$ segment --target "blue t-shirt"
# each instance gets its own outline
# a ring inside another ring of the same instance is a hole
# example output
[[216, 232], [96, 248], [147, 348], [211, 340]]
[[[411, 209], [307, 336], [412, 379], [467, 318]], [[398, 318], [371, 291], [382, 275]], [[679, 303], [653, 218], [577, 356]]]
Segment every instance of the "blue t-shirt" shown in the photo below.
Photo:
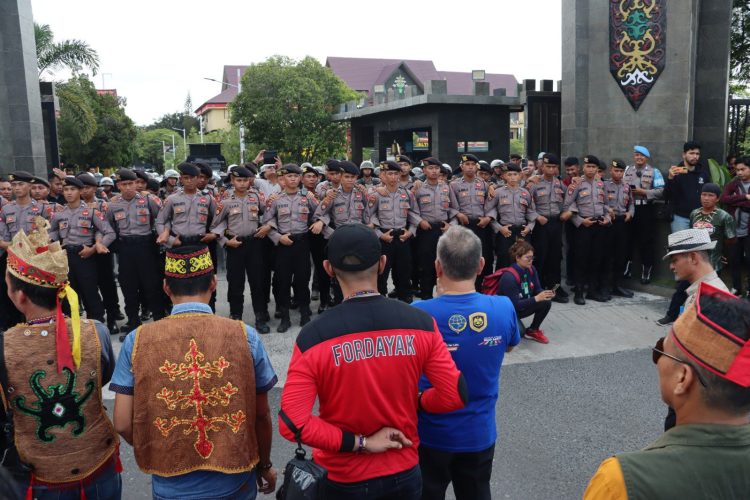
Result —
[[[152, 476], [152, 493], [164, 498], [197, 499], [228, 496], [237, 490], [246, 482], [251, 489], [257, 493], [257, 487], [255, 479], [255, 468], [251, 471], [235, 474], [229, 474], [213, 471], [197, 471], [173, 477]], [[248, 344], [253, 357], [255, 372], [256, 392], [260, 394], [268, 392], [277, 382], [277, 377], [272, 367], [267, 353], [255, 330], [246, 324]], [[135, 331], [131, 331], [123, 343], [110, 385], [110, 390], [117, 393], [133, 395], [135, 381], [132, 371], [132, 353], [135, 336]], [[175, 305], [172, 310], [172, 315], [187, 313], [205, 313], [212, 314], [211, 308], [205, 303], [184, 303]], [[243, 495], [250, 493], [253, 499], [252, 491], [243, 491]]]
[[[432, 315], [458, 368], [464, 375], [469, 390], [469, 401], [463, 409], [445, 414], [419, 413], [418, 429], [421, 445], [437, 450], [449, 452], [473, 452], [485, 450], [496, 442], [495, 409], [499, 391], [500, 370], [507, 347], [517, 345], [520, 341], [515, 309], [507, 297], [485, 295], [474, 292], [460, 295], [446, 295], [433, 299], [412, 304]], [[423, 375], [419, 384], [420, 391], [430, 387], [428, 380]], [[461, 439], [456, 439], [456, 430], [460, 430]]]

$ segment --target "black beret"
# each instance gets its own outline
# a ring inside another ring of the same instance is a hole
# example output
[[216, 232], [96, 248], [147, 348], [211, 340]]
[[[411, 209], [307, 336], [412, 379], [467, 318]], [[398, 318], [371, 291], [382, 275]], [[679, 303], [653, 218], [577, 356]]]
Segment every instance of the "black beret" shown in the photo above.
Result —
[[258, 168], [256, 164], [252, 162], [248, 162], [241, 165], [242, 166], [249, 170], [252, 174], [253, 175], [257, 175], [258, 173]]
[[401, 172], [401, 167], [396, 162], [391, 160], [386, 160], [388, 161], [381, 161], [379, 165], [380, 165], [380, 171], [383, 172], [388, 171], [392, 171]]
[[626, 163], [623, 161], [619, 159], [613, 159], [611, 162], [611, 166], [612, 168], [621, 169], [626, 169]]
[[302, 171], [300, 167], [296, 164], [291, 163], [283, 166], [281, 170], [280, 175], [295, 174], [301, 175]]
[[408, 156], [404, 155], [397, 155], [396, 157], [396, 161], [399, 162], [406, 162], [410, 164], [411, 166], [412, 162], [412, 161]]
[[210, 166], [204, 163], [200, 162], [196, 162], [194, 163], [199, 169], [200, 173], [209, 179], [213, 178], [213, 171]]
[[91, 174], [87, 172], [78, 174], [76, 177], [86, 186], [98, 187], [98, 183], [95, 177]]
[[341, 172], [342, 170], [340, 165], [340, 161], [335, 159], [330, 159], [326, 161], [325, 165], [328, 172]]
[[359, 171], [359, 167], [358, 169], [357, 165], [350, 161], [342, 161], [341, 160], [340, 165], [344, 173], [352, 174], [358, 176], [360, 172]]
[[306, 165], [300, 167], [303, 175], [306, 174], [311, 173], [316, 175], [316, 177], [319, 173], [314, 167], [308, 164], [304, 164]]
[[136, 173], [131, 170], [126, 168], [122, 168], [115, 173], [117, 181], [133, 181], [137, 179]]
[[442, 162], [441, 162], [436, 158], [432, 157], [428, 157], [424, 159], [422, 159], [420, 165], [421, 163], [422, 168], [424, 168], [430, 165], [435, 165], [439, 167], [442, 167]]
[[12, 182], [18, 182], [16, 181], [31, 183], [31, 184], [38, 183], [36, 179], [33, 175], [28, 172], [24, 171], [16, 171], [8, 175], [8, 180]]
[[178, 165], [177, 168], [181, 174], [196, 177], [200, 174], [200, 170], [195, 164], [185, 162]]
[[585, 155], [583, 159], [583, 163], [586, 164], [593, 164], [599, 166], [601, 165], [599, 160], [596, 156], [592, 155]]
[[564, 164], [566, 167], [569, 166], [579, 165], [579, 161], [578, 157], [570, 156], [565, 159]]
[[521, 166], [514, 163], [508, 163], [503, 166], [507, 167], [505, 171], [512, 172], [516, 172], [520, 173], [522, 169], [521, 170]]
[[155, 179], [152, 178], [147, 181], [147, 189], [151, 191], [159, 191], [160, 185], [159, 187], [159, 182]]
[[141, 179], [147, 182], [150, 178], [150, 177], [146, 171], [142, 169], [134, 169], [134, 173], [136, 174], [137, 178]]
[[489, 173], [492, 173], [492, 169], [490, 165], [485, 161], [481, 160], [479, 163], [479, 170], [482, 171]]
[[248, 178], [252, 176], [252, 172], [247, 168], [243, 166], [237, 166], [232, 169], [230, 173], [231, 178], [232, 177], [243, 178]]
[[48, 180], [40, 177], [34, 177], [35, 181], [34, 184], [40, 184], [45, 186], [48, 188], [50, 188], [50, 184]]
[[474, 162], [478, 164], [479, 160], [475, 155], [466, 153], [468, 154], [462, 154], [461, 157], [461, 162], [473, 161]]
[[560, 165], [560, 163], [559, 158], [555, 155], [551, 153], [546, 153], [543, 158], [543, 163], [545, 164], [556, 165]]
[[64, 186], [71, 186], [79, 188], [83, 188], [84, 187], [84, 183], [79, 179], [75, 177], [71, 176], [67, 176], [64, 180]]

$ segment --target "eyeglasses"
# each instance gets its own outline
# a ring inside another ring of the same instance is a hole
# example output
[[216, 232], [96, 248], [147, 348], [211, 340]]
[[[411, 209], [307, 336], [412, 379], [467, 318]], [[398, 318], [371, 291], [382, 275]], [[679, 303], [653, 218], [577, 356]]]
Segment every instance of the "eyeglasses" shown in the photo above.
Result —
[[686, 361], [676, 357], [669, 354], [664, 351], [664, 344], [665, 338], [663, 337], [657, 340], [655, 347], [652, 348], [652, 360], [654, 364], [658, 364], [658, 360], [663, 356], [665, 356], [679, 363], [684, 364], [692, 368], [696, 376], [703, 387], [706, 387], [706, 384], [702, 377], [694, 365]]
[[533, 262], [535, 258], [534, 255], [525, 255], [520, 258], [522, 258], [530, 262]]

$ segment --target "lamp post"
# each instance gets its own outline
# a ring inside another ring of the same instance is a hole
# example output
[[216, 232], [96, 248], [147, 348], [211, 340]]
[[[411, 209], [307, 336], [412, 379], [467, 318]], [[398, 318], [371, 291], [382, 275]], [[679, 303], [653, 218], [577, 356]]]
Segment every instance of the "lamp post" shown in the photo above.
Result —
[[164, 166], [166, 163], [166, 150], [165, 141], [163, 140], [158, 140], [154, 142], [160, 143], [162, 144], [163, 162]]
[[172, 130], [179, 131], [181, 131], [183, 136], [184, 147], [185, 151], [185, 156], [184, 160], [186, 160], [187, 156], [187, 152], [186, 133], [186, 129], [174, 128], [173, 126]]
[[[245, 153], [244, 130], [244, 125], [240, 119], [239, 126], [240, 154], [240, 162], [241, 164], [245, 162]], [[212, 78], [204, 77], [204, 79], [215, 82], [230, 86], [238, 89], [238, 95], [242, 92], [241, 81], [241, 72], [239, 68], [237, 68], [237, 73], [238, 85], [218, 80]]]

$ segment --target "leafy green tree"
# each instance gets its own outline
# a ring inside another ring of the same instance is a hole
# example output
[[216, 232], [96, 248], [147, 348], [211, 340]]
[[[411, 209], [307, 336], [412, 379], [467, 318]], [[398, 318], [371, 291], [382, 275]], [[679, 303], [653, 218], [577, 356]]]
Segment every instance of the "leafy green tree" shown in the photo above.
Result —
[[61, 86], [68, 90], [74, 89], [90, 108], [95, 119], [95, 131], [90, 140], [84, 142], [80, 137], [75, 105], [71, 107], [67, 101], [61, 102], [60, 118], [58, 125], [61, 152], [66, 162], [92, 166], [111, 167], [130, 164], [133, 156], [136, 134], [136, 128], [133, 122], [125, 113], [126, 99], [107, 94], [99, 95], [91, 81], [84, 75], [77, 75]]
[[[157, 170], [162, 172], [166, 169], [173, 168], [183, 160], [184, 156], [184, 150], [182, 136], [170, 129], [164, 128], [138, 128], [135, 142], [135, 159], [142, 163], [154, 165]], [[174, 136], [175, 150], [172, 150], [172, 139]], [[163, 145], [166, 146], [166, 151], [162, 150]]]
[[[261, 63], [248, 67], [242, 79], [242, 91], [230, 106], [233, 125], [244, 124], [246, 141], [279, 151], [285, 161], [312, 161], [321, 163], [329, 157], [342, 155], [346, 150], [346, 124], [332, 121], [332, 115], [341, 103], [358, 99], [360, 95], [351, 89], [330, 70], [311, 57], [298, 61], [282, 56], [274, 56]], [[254, 153], [250, 149], [248, 155], [251, 160]]]
[[731, 31], [731, 40], [730, 63], [731, 78], [742, 85], [747, 86], [750, 82], [750, 37], [747, 36], [750, 31], [750, 2], [747, 0], [733, 0]]
[[524, 140], [520, 139], [510, 139], [510, 154], [517, 154], [523, 156], [525, 153], [525, 144]]
[[182, 112], [177, 112], [164, 115], [146, 128], [151, 130], [156, 129], [170, 129], [174, 128], [185, 129], [190, 133], [190, 131], [197, 131], [199, 127], [198, 119], [188, 113]]

